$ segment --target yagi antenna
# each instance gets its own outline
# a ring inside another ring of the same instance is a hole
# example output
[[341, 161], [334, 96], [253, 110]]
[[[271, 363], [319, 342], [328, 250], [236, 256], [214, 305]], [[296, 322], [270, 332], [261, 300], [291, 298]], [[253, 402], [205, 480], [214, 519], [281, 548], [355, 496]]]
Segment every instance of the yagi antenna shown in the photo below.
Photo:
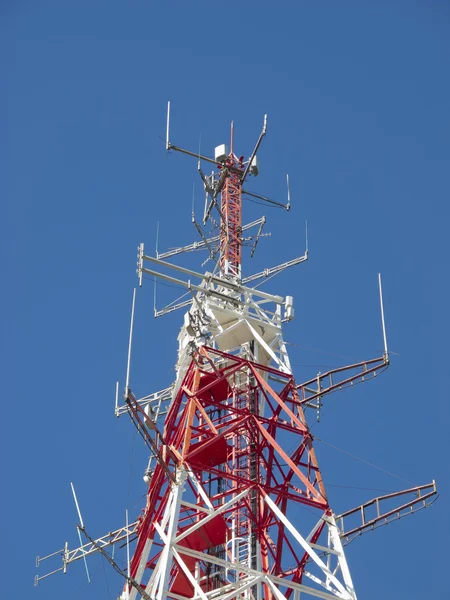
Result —
[[[80, 528], [84, 531], [84, 524], [81, 513], [77, 498], [75, 491], [74, 486], [72, 482], [70, 482], [71, 487], [76, 507], [80, 523], [80, 526], [77, 526], [77, 530], [81, 549], [83, 546]], [[87, 579], [89, 583], [91, 582], [88, 568], [85, 554], [83, 551], [83, 556], [85, 567]]]
[[381, 274], [379, 272], [378, 277], [379, 289], [380, 305], [382, 325], [383, 338], [384, 344], [384, 353], [386, 361], [389, 362], [389, 357], [388, 353], [387, 340], [385, 323], [384, 310], [383, 298], [382, 291]]

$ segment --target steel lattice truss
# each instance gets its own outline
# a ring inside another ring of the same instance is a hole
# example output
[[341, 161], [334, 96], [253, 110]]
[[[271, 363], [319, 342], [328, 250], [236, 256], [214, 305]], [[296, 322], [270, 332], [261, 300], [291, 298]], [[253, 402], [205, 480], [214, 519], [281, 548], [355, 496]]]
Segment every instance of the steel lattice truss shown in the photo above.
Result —
[[[168, 413], [163, 433], [158, 433], [153, 424], [153, 447], [159, 457], [149, 488], [145, 512], [138, 526], [138, 540], [131, 566], [131, 576], [145, 587], [145, 591], [152, 597], [190, 598], [196, 595], [204, 599], [211, 595], [231, 598], [262, 586], [264, 598], [288, 597], [300, 591], [319, 598], [354, 598], [353, 588], [335, 521], [329, 505], [295, 382], [291, 375], [204, 346], [194, 353], [183, 382]], [[315, 513], [315, 524], [309, 531], [301, 533], [294, 524], [304, 505]], [[127, 401], [144, 431], [150, 420], [131, 396]]]
[[[242, 236], [242, 219], [241, 174], [234, 171], [230, 170], [225, 180], [221, 195], [221, 210], [225, 226], [222, 227], [220, 237], [220, 268], [223, 275], [241, 278], [241, 258]], [[243, 165], [239, 163], [234, 155], [230, 153], [225, 164], [226, 169], [230, 168], [243, 169]]]

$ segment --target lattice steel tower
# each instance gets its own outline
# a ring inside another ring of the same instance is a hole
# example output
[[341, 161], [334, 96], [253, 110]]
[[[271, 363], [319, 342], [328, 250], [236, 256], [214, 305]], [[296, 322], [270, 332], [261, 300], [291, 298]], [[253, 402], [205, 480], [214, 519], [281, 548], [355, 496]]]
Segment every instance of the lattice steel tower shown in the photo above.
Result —
[[[286, 205], [243, 189], [246, 181], [259, 173], [257, 153], [267, 128], [267, 118], [252, 154], [247, 160], [234, 153], [232, 124], [230, 147], [218, 146], [212, 159], [172, 145], [169, 138], [170, 105], [168, 107], [166, 148], [196, 157], [205, 192], [205, 208], [202, 226], [191, 217], [201, 239], [194, 244], [152, 256], [145, 255], [143, 243], [138, 248], [138, 276], [141, 285], [144, 273], [186, 288], [190, 298], [155, 311], [156, 317], [183, 307], [187, 308], [179, 336], [175, 383], [162, 391], [137, 399], [130, 388], [129, 361], [123, 406], [116, 402], [116, 415], [128, 413], [147, 444], [151, 455], [144, 479], [148, 485], [145, 509], [137, 521], [94, 541], [88, 534], [80, 515], [79, 531], [89, 540], [74, 550], [62, 549], [63, 566], [100, 551], [126, 580], [121, 599], [225, 600], [283, 600], [309, 598], [356, 600], [356, 595], [344, 550], [345, 543], [365, 530], [426, 506], [437, 491], [434, 483], [378, 498], [338, 517], [330, 507], [305, 414], [306, 409], [319, 410], [325, 395], [359, 381], [366, 381], [389, 366], [380, 283], [380, 296], [385, 351], [380, 357], [336, 369], [299, 385], [294, 380], [281, 326], [294, 318], [293, 298], [268, 293], [248, 284], [271, 276], [308, 259], [308, 249], [301, 257], [246, 277], [242, 274], [242, 251], [244, 244], [252, 255], [263, 232], [265, 217], [242, 226], [242, 195], [246, 194], [290, 210], [289, 179]], [[212, 272], [201, 273], [175, 265], [168, 260], [176, 255], [203, 248], [215, 266]], [[136, 540], [126, 546], [130, 554], [127, 570], [120, 569], [107, 547], [132, 537]], [[304, 523], [300, 505], [306, 506], [315, 519], [313, 525]], [[402, 495], [399, 506], [383, 512], [383, 503]], [[367, 519], [365, 508], [376, 502], [377, 512]], [[213, 164], [210, 176], [202, 171], [202, 163]]]

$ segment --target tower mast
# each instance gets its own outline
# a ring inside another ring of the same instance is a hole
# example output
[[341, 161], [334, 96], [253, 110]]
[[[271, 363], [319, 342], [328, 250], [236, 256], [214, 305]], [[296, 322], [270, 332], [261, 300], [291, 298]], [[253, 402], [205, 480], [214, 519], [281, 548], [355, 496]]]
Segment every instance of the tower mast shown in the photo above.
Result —
[[[380, 279], [380, 297], [385, 351], [382, 356], [332, 370], [300, 385], [295, 382], [283, 334], [283, 324], [294, 319], [294, 299], [267, 292], [245, 284], [271, 276], [307, 260], [309, 253], [245, 278], [241, 272], [244, 243], [254, 252], [265, 223], [265, 216], [244, 226], [242, 220], [242, 197], [246, 194], [289, 211], [290, 191], [287, 205], [243, 189], [247, 178], [259, 175], [257, 153], [267, 128], [267, 116], [253, 152], [247, 160], [234, 154], [234, 124], [231, 128], [230, 150], [218, 145], [213, 159], [180, 148], [169, 142], [170, 103], [168, 107], [166, 148], [197, 157], [206, 197], [203, 225], [213, 225], [209, 234], [192, 218], [201, 239], [193, 244], [148, 256], [142, 243], [139, 247], [137, 272], [141, 285], [144, 273], [185, 288], [192, 297], [155, 311], [155, 317], [187, 307], [178, 339], [178, 356], [175, 382], [166, 389], [138, 398], [131, 386], [129, 357], [123, 406], [116, 403], [116, 416], [127, 413], [144, 440], [151, 456], [143, 479], [148, 486], [145, 507], [137, 521], [126, 526], [94, 541], [82, 522], [77, 529], [89, 540], [74, 551], [61, 550], [64, 573], [69, 563], [100, 551], [125, 579], [121, 600], [134, 600], [140, 596], [148, 600], [297, 600], [305, 598], [357, 600], [344, 548], [344, 543], [369, 528], [365, 513], [371, 502], [337, 516], [330, 506], [306, 416], [307, 409], [319, 411], [326, 394], [373, 378], [389, 366]], [[434, 482], [373, 500], [379, 513], [369, 522], [371, 528], [427, 506], [437, 490]], [[165, 259], [203, 248], [219, 269], [204, 273], [176, 265]], [[132, 537], [133, 551], [126, 570], [119, 567], [104, 548], [125, 540], [128, 554]], [[379, 507], [401, 497], [400, 507], [382, 512]], [[214, 165], [214, 171], [207, 177], [200, 166], [205, 162]], [[347, 524], [354, 514], [363, 516], [361, 524]], [[129, 349], [130, 356], [135, 303], [134, 294]]]

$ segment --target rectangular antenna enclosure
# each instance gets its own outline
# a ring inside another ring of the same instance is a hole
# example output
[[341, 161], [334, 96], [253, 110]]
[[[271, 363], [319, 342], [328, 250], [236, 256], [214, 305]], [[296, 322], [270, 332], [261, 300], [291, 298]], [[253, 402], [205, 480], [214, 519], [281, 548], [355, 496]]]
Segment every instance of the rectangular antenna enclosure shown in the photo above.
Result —
[[250, 167], [250, 171], [251, 175], [256, 176], [254, 177], [258, 176], [259, 172], [259, 162], [257, 156], [255, 155], [252, 160]]
[[186, 312], [184, 316], [184, 325], [189, 336], [194, 337], [195, 335], [195, 331], [191, 323], [190, 313]]
[[215, 160], [215, 161], [220, 162], [225, 162], [226, 159], [228, 155], [228, 149], [226, 145], [227, 144], [221, 144], [215, 148], [215, 154], [214, 152]]
[[294, 299], [293, 301], [293, 296], [286, 296], [285, 307], [285, 318], [290, 321], [294, 319], [295, 312], [294, 309], [293, 305]]

